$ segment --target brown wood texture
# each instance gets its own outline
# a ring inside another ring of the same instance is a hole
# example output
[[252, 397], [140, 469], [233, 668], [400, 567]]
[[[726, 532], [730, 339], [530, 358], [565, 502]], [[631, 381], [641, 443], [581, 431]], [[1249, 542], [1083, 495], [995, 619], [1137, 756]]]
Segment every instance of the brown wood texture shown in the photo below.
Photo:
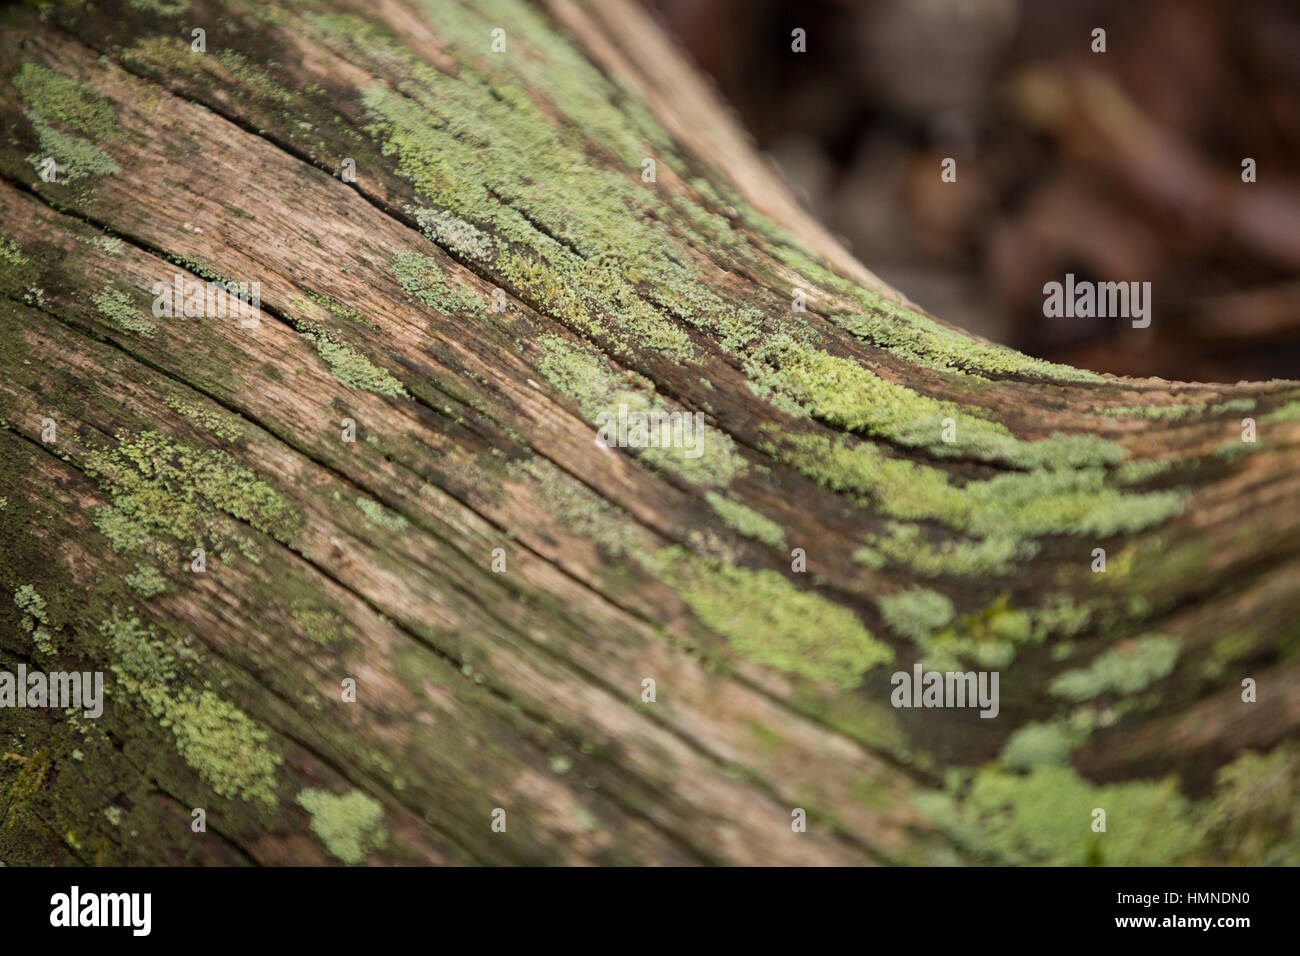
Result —
[[[949, 328], [882, 284], [802, 211], [703, 82], [644, 13], [630, 3], [228, 2], [41, 3], [4, 12], [0, 162], [1, 668], [104, 671], [109, 695], [99, 719], [51, 709], [0, 709], [0, 859], [7, 863], [832, 864], [991, 862], [1294, 862], [1298, 846], [1297, 525], [1300, 386], [1293, 382], [1206, 384], [1113, 378], [1036, 362]], [[1001, 675], [1000, 713], [891, 707], [891, 673], [944, 661]], [[620, 406], [704, 414], [706, 443], [698, 460], [669, 449], [601, 447], [598, 414]], [[153, 315], [155, 282], [258, 282], [261, 321]], [[1111, 808], [1107, 833], [1089, 829], [1093, 807]]]

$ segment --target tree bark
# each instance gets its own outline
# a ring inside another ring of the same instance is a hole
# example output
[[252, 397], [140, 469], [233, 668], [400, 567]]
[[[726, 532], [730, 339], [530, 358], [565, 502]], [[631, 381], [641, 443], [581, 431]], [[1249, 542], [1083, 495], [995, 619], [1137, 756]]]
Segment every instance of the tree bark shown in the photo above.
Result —
[[[449, 0], [53, 3], [5, 10], [0, 175], [1, 456], [0, 669], [103, 671], [108, 695], [102, 717], [39, 707], [0, 709], [0, 861], [11, 864], [537, 863], [732, 864], [1300, 862], [1297, 526], [1300, 384], [1206, 384], [1113, 378], [1033, 360], [948, 327], [881, 283], [800, 209], [692, 68], [639, 9], [627, 2], [454, 3]], [[893, 707], [894, 674], [924, 670], [998, 672], [998, 716], [967, 707]], [[259, 321], [154, 311], [179, 281], [258, 284]], [[673, 447], [603, 446], [597, 434], [620, 411], [701, 414], [704, 432], [676, 431]]]

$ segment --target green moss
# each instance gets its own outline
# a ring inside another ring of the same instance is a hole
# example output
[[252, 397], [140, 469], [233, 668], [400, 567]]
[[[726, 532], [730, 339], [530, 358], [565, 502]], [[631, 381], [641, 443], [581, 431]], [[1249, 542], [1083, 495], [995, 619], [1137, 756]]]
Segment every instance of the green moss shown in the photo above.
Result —
[[744, 570], [697, 557], [675, 547], [662, 550], [654, 556], [662, 575], [704, 624], [728, 639], [735, 651], [760, 663], [813, 679], [832, 682], [844, 687], [854, 687], [870, 668], [893, 660], [893, 650], [875, 640], [852, 612], [816, 595], [800, 589], [776, 572]]
[[1108, 692], [1127, 695], [1136, 693], [1172, 671], [1181, 650], [1181, 642], [1176, 638], [1157, 635], [1146, 635], [1108, 650], [1097, 656], [1087, 669], [1072, 670], [1057, 676], [1048, 687], [1052, 694], [1077, 702], [1089, 700]]
[[756, 511], [744, 505], [726, 498], [714, 492], [708, 492], [705, 498], [727, 525], [742, 534], [774, 547], [785, 547], [785, 531], [780, 525]]
[[152, 337], [156, 331], [156, 326], [139, 310], [133, 306], [126, 294], [109, 286], [105, 286], [104, 290], [92, 297], [99, 313], [126, 331], [135, 332]]
[[353, 790], [341, 797], [320, 789], [306, 789], [299, 793], [294, 801], [311, 815], [311, 829], [334, 857], [349, 865], [361, 863], [367, 853], [384, 845], [387, 839], [383, 824], [384, 816], [382, 804], [360, 790]]

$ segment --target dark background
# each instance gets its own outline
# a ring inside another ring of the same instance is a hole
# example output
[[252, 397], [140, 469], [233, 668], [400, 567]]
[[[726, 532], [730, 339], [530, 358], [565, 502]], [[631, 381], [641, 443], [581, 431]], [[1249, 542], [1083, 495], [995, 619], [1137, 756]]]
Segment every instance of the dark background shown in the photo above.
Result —
[[[1042, 357], [1119, 374], [1219, 381], [1300, 376], [1300, 3], [1273, 0], [821, 0], [644, 0], [716, 84], [806, 203], [872, 270], [930, 311], [965, 328]], [[1123, 319], [1044, 318], [1042, 285], [1070, 273], [1094, 281], [1151, 281], [1152, 327], [1136, 331]], [[1257, 161], [1257, 183], [1241, 183], [1241, 161], [1249, 156]], [[957, 159], [957, 183], [939, 181], [942, 158]], [[1093, 28], [1106, 29], [1107, 53], [1091, 53]], [[791, 52], [791, 30], [807, 31], [807, 53]]]

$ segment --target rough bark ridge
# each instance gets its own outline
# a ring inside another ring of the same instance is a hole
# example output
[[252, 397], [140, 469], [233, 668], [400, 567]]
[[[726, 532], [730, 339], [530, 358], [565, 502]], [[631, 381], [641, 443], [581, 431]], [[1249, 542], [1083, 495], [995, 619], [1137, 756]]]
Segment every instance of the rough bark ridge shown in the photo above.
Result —
[[[51, 0], [4, 12], [0, 162], [1, 669], [104, 670], [110, 696], [100, 719], [49, 709], [0, 710], [0, 859], [7, 863], [814, 863], [1300, 861], [1297, 528], [1300, 384], [1213, 385], [1118, 379], [1037, 361], [947, 328], [883, 286], [800, 212], [697, 77], [640, 11], [625, 2], [136, 0], [89, 4]], [[926, 668], [999, 671], [1001, 713], [890, 707], [891, 673]], [[154, 317], [154, 284], [183, 280], [260, 282], [262, 319]], [[598, 446], [595, 428], [618, 410], [704, 413], [703, 450]], [[1258, 703], [1242, 702], [1242, 679], [1257, 681]]]

